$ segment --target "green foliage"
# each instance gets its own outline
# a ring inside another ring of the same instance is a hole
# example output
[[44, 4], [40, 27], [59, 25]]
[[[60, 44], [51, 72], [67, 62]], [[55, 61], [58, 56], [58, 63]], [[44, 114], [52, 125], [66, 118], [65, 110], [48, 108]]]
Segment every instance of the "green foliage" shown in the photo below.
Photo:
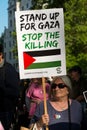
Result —
[[11, 51], [13, 52], [14, 56], [14, 57], [17, 61], [18, 58], [18, 54], [17, 45], [17, 39], [16, 41], [17, 38], [15, 29], [12, 33], [12, 36], [15, 41], [15, 45], [13, 47]]
[[65, 6], [65, 14], [64, 12], [65, 18], [65, 34], [66, 48], [66, 52], [67, 68], [69, 68], [74, 65], [78, 65], [82, 67], [85, 72], [87, 73], [87, 66], [86, 68], [87, 60], [87, 0], [69, 0], [69, 1], [65, 3], [64, 8]]
[[[42, 9], [44, 4], [49, 3], [51, 1], [49, 0], [32, 0], [32, 5], [31, 9]], [[46, 8], [48, 8], [47, 6]]]
[[42, 9], [45, 3], [46, 4], [48, 5], [44, 8], [58, 8], [63, 7], [64, 2], [69, 0], [32, 0], [32, 8], [30, 9]]
[[21, 2], [21, 0], [16, 0], [19, 2]]

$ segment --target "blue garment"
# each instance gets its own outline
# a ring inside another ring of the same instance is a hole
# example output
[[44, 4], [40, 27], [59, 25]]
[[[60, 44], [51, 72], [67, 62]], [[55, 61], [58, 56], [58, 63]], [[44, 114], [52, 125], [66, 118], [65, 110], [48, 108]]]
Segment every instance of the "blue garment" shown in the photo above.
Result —
[[[72, 100], [72, 102], [70, 106], [70, 112], [71, 120], [71, 124], [69, 121], [69, 113], [68, 109], [62, 111], [58, 111], [53, 108], [48, 99], [47, 103], [48, 113], [50, 117], [50, 121], [48, 125], [49, 126], [49, 130], [80, 130], [80, 125], [82, 118], [82, 109], [81, 105], [78, 101], [74, 100]], [[41, 116], [44, 112], [43, 102], [41, 102], [37, 108], [35, 115], [35, 117], [38, 117], [36, 118], [35, 119], [36, 122], [39, 118], [40, 119]], [[34, 122], [34, 119], [34, 118], [30, 121]]]

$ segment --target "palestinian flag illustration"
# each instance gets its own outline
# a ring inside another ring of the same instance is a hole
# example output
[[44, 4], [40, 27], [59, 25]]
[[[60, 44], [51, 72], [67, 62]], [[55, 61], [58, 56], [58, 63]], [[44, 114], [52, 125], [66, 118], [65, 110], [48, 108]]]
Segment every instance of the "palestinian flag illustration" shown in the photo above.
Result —
[[[55, 56], [58, 57], [57, 55], [61, 55], [61, 50], [59, 49], [55, 49], [53, 50], [49, 50], [37, 51], [23, 52], [24, 67], [24, 69], [36, 69], [49, 68], [61, 66], [61, 60], [58, 61], [57, 57], [56, 59], [54, 58]], [[51, 57], [51, 61], [50, 59]]]

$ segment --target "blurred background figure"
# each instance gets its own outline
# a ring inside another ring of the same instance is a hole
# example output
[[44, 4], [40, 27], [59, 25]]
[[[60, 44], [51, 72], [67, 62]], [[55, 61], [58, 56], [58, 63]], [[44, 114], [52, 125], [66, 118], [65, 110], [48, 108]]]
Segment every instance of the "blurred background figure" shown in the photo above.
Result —
[[20, 92], [17, 105], [16, 109], [15, 120], [14, 126], [14, 130], [20, 130], [20, 126], [25, 126], [26, 128], [28, 123], [29, 123], [28, 119], [28, 115], [26, 107], [25, 98], [25, 93], [27, 88], [28, 88], [30, 80], [28, 79], [24, 79], [19, 81], [19, 85], [20, 89], [19, 88]]
[[69, 71], [69, 75], [72, 81], [72, 89], [73, 93], [72, 98], [78, 100], [80, 102], [84, 102], [85, 100], [84, 101], [83, 91], [87, 90], [87, 81], [82, 74], [82, 69], [78, 66], [73, 66]]
[[[43, 101], [44, 97], [43, 92], [42, 82], [42, 78], [33, 78], [35, 79], [31, 79], [31, 81], [29, 85], [29, 87], [26, 92], [26, 103], [27, 109], [29, 113], [29, 118], [32, 118], [34, 114], [38, 104], [42, 101]], [[48, 99], [49, 98], [50, 84], [49, 85], [48, 81], [46, 77], [46, 84], [45, 82], [46, 88], [46, 98]]]
[[87, 104], [84, 97], [83, 92], [86, 91], [87, 91], [87, 80], [84, 75], [83, 76], [82, 69], [78, 66], [72, 66], [74, 67], [70, 68], [69, 73], [70, 79], [71, 77], [72, 85], [72, 90], [73, 92], [71, 97], [74, 99], [75, 99], [81, 103], [83, 110], [84, 116], [83, 123], [85, 123], [84, 126], [87, 127], [87, 122], [86, 124], [87, 120]]
[[15, 111], [16, 105], [18, 99], [19, 93], [19, 83], [18, 74], [15, 69], [10, 63], [6, 62], [5, 58], [4, 57], [4, 53], [3, 46], [4, 45], [0, 44], [0, 120], [5, 130], [9, 130], [11, 126], [11, 124], [13, 121]]

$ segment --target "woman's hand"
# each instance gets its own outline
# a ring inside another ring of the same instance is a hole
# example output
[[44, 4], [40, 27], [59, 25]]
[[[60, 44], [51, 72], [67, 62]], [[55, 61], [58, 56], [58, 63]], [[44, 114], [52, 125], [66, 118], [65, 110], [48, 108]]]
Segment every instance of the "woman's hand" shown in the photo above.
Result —
[[42, 121], [43, 125], [48, 125], [49, 121], [49, 115], [48, 114], [44, 114], [43, 116], [42, 114]]

